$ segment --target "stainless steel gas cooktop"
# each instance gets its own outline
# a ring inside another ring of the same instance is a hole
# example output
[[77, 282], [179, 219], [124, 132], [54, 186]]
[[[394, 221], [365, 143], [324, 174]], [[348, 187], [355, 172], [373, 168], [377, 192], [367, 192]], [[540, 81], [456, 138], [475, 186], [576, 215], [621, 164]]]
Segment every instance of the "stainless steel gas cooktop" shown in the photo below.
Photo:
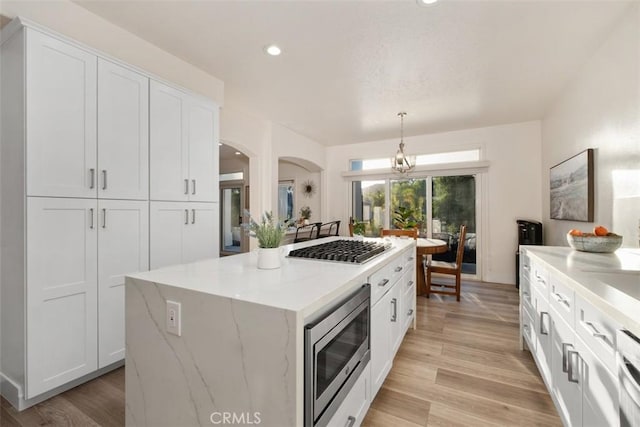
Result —
[[288, 255], [289, 257], [338, 262], [358, 264], [362, 264], [381, 254], [392, 245], [369, 241], [348, 240], [344, 239], [315, 245], [290, 251]]

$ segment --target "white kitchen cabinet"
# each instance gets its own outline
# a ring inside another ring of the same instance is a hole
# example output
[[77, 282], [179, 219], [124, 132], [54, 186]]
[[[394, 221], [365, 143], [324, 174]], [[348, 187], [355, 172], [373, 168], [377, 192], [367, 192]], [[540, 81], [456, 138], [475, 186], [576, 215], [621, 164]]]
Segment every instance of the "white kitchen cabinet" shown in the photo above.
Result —
[[390, 341], [391, 331], [391, 324], [390, 320], [391, 310], [391, 293], [387, 292], [371, 309], [371, 358], [370, 362], [371, 366], [371, 393], [372, 397], [376, 395], [390, 370], [392, 365], [392, 350]]
[[404, 290], [400, 280], [389, 292], [391, 297], [390, 304], [390, 311], [391, 333], [390, 340], [392, 352], [392, 358], [394, 357], [403, 339], [405, 330], [403, 326], [405, 322], [403, 310], [405, 305], [403, 300]]
[[219, 227], [217, 226], [219, 215], [218, 203], [170, 202], [155, 202], [150, 203], [150, 266], [152, 270], [164, 266], [196, 261], [200, 259], [218, 256]]
[[369, 381], [370, 383], [370, 366], [367, 366], [360, 375], [360, 377], [355, 383], [347, 396], [327, 424], [328, 427], [356, 427], [360, 426], [371, 403], [370, 390]]
[[219, 200], [218, 179], [219, 169], [218, 126], [219, 114], [217, 105], [196, 98], [183, 92], [152, 80], [150, 84], [150, 121], [151, 125], [150, 142], [151, 191], [150, 198], [157, 201], [198, 201], [213, 202]]
[[97, 59], [96, 55], [34, 30], [29, 30], [26, 34], [26, 130], [27, 196], [96, 197], [96, 125], [96, 99]]
[[98, 59], [98, 163], [96, 184], [99, 198], [146, 200], [148, 196], [149, 174], [149, 109], [148, 78], [140, 74], [106, 60]]
[[148, 270], [149, 258], [149, 225], [148, 202], [144, 201], [112, 200], [99, 200], [98, 205], [97, 225], [98, 235], [98, 348], [98, 368], [102, 368], [123, 359], [125, 355], [124, 295], [125, 291], [124, 287], [125, 275]]
[[28, 348], [26, 368], [27, 374], [26, 397], [30, 398], [80, 377], [97, 369], [97, 200], [29, 197], [27, 201], [27, 288], [26, 335]]
[[532, 292], [532, 296], [534, 303], [535, 317], [533, 334], [535, 338], [535, 354], [541, 374], [546, 384], [549, 386], [551, 385], [551, 373], [550, 369], [551, 363], [551, 353], [552, 349], [551, 342], [551, 333], [552, 325], [550, 311], [550, 305], [547, 298], [543, 293], [547, 288], [545, 287], [537, 287], [534, 281]]

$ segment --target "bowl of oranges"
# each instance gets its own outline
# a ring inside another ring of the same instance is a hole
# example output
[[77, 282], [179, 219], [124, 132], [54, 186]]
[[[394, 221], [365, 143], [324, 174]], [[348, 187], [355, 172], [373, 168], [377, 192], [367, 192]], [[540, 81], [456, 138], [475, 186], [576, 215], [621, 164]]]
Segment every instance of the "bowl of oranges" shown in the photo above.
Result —
[[577, 229], [570, 230], [567, 234], [567, 242], [572, 248], [579, 251], [601, 253], [611, 253], [618, 249], [621, 245], [623, 240], [622, 236], [616, 234], [608, 231], [606, 227], [602, 226], [596, 226], [590, 234]]

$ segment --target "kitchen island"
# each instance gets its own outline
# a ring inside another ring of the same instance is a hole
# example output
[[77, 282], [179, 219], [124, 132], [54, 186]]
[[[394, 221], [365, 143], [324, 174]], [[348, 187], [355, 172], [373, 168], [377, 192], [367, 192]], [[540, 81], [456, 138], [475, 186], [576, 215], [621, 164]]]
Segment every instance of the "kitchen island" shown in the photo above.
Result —
[[[415, 242], [409, 239], [389, 239], [391, 247], [382, 254], [361, 265], [288, 258], [284, 258], [280, 270], [257, 270], [257, 253], [251, 253], [181, 265], [129, 276], [126, 280], [126, 425], [182, 426], [207, 425], [226, 419], [239, 424], [259, 424], [265, 426], [302, 426], [304, 422], [304, 326], [325, 314], [340, 301], [369, 282], [385, 276], [380, 285], [372, 284], [371, 306], [385, 294], [400, 290], [399, 281], [406, 280], [406, 298], [400, 304], [398, 296], [394, 298], [394, 316], [398, 317], [398, 307], [404, 307], [402, 335], [415, 315], [415, 273], [414, 268]], [[369, 402], [372, 394], [371, 382], [380, 382], [390, 369], [391, 361], [382, 360], [373, 347], [376, 331], [372, 329], [372, 366], [381, 366], [381, 376], [366, 382]], [[168, 332], [171, 316], [179, 320], [179, 336]], [[284, 247], [282, 252], [319, 243], [313, 241]], [[169, 311], [167, 301], [179, 303], [179, 313]], [[390, 351], [381, 352], [392, 358], [402, 336]], [[390, 312], [385, 305], [384, 316], [385, 322]], [[322, 241], [339, 240], [333, 236]]]

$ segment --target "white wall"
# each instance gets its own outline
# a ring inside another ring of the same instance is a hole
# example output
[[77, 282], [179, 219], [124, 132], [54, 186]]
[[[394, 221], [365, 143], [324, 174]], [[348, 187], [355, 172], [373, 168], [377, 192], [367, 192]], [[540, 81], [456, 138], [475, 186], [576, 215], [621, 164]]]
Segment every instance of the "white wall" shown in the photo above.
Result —
[[[320, 180], [321, 176], [320, 172], [311, 172], [302, 167], [292, 163], [279, 161], [279, 180], [295, 180], [294, 205], [294, 218], [299, 218], [299, 211], [302, 206], [309, 206], [312, 213], [310, 218], [310, 222], [316, 222], [321, 221], [321, 204], [320, 200], [322, 191], [321, 192]], [[310, 197], [305, 196], [303, 191], [302, 184], [308, 180], [314, 182], [317, 192]]]
[[[640, 220], [640, 6], [635, 3], [611, 34], [572, 80], [542, 120], [542, 196], [545, 231], [545, 243], [549, 245], [567, 245], [565, 233], [573, 228], [590, 231], [595, 224], [600, 224], [624, 236], [623, 247], [638, 247]], [[549, 212], [549, 168], [554, 165], [582, 151], [587, 148], [595, 148], [595, 208], [594, 223], [551, 220]]]
[[[542, 214], [541, 210], [540, 167], [541, 157], [540, 122], [530, 122], [418, 136], [405, 138], [406, 152], [410, 154], [423, 154], [471, 148], [482, 148], [482, 159], [490, 162], [488, 172], [480, 174], [482, 198], [482, 218], [479, 232], [480, 267], [483, 280], [501, 283], [515, 283], [515, 253], [517, 246], [517, 230], [516, 219], [522, 218], [540, 220]], [[397, 149], [398, 139], [363, 143], [327, 148], [327, 158], [333, 160], [327, 163], [328, 186], [331, 190], [327, 208], [329, 216], [347, 222], [350, 215], [351, 203], [348, 197], [349, 184], [340, 176], [341, 172], [348, 170], [350, 159], [391, 157]]]
[[0, 3], [0, 14], [10, 19], [19, 16], [26, 18], [132, 65], [136, 66], [159, 77], [206, 96], [222, 106], [224, 98], [224, 85], [222, 81], [194, 66], [164, 51], [150, 43], [90, 12], [68, 0], [27, 1], [3, 0]]

